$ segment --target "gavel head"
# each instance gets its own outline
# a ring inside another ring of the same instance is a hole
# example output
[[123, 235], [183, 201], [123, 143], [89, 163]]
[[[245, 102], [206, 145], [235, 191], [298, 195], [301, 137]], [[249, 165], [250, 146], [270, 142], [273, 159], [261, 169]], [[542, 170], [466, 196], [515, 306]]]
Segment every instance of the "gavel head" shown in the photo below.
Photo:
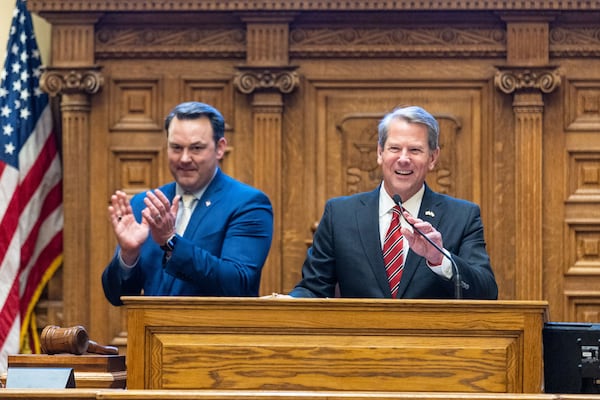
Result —
[[87, 351], [89, 343], [89, 337], [84, 327], [80, 326], [76, 326], [68, 328], [62, 328], [52, 325], [48, 325], [43, 330], [40, 337], [41, 343], [41, 352], [47, 354], [68, 353], [80, 355]]

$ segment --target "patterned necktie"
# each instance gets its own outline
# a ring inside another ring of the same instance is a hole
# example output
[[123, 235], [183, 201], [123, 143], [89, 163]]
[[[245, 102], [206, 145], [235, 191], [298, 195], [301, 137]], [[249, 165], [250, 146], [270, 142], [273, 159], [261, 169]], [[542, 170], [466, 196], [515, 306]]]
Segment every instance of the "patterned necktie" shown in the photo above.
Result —
[[188, 223], [191, 216], [192, 211], [193, 203], [195, 199], [194, 195], [186, 193], [182, 195], [180, 206], [182, 209], [179, 217], [176, 223], [176, 231], [179, 235], [183, 235]]
[[383, 256], [388, 280], [392, 294], [392, 298], [396, 298], [397, 293], [404, 265], [403, 236], [400, 230], [400, 208], [396, 206], [391, 210], [393, 211], [390, 226], [384, 240], [383, 251]]

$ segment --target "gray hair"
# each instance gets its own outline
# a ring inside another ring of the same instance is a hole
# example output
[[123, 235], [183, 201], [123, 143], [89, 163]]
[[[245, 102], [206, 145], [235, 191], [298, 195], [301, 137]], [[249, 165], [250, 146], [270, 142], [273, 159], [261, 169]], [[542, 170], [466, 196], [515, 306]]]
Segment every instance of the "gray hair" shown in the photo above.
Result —
[[392, 121], [400, 119], [407, 121], [409, 123], [416, 123], [424, 125], [427, 129], [428, 135], [428, 146], [432, 151], [438, 148], [439, 130], [439, 126], [437, 120], [423, 108], [416, 106], [398, 107], [383, 117], [378, 126], [378, 143], [383, 149], [388, 137], [389, 127]]

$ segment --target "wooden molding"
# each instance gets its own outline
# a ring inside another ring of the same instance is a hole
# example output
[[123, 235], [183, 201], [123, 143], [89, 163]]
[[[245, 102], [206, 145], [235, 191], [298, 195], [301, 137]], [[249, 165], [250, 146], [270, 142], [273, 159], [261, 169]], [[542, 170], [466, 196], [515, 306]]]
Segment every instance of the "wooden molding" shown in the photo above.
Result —
[[[339, 10], [340, 6], [338, 2], [327, 2], [319, 0], [308, 0], [304, 1], [284, 0], [261, 2], [250, 0], [233, 1], [213, 0], [181, 0], [165, 2], [155, 1], [131, 1], [125, 2], [121, 0], [79, 0], [66, 2], [62, 0], [28, 0], [29, 9], [35, 11], [45, 10], [50, 11], [97, 11], [101, 10], [110, 11], [209, 11], [213, 12], [224, 11], [237, 11], [241, 10], [256, 11]], [[500, 2], [496, 0], [467, 1], [463, 0], [423, 0], [419, 1], [409, 0], [398, 0], [391, 2], [387, 0], [359, 0], [344, 3], [344, 9], [359, 11], [406, 10], [484, 10], [489, 9], [518, 11], [534, 10], [550, 10], [554, 11], [562, 9], [583, 10], [600, 10], [600, 0], [574, 1], [562, 6], [556, 3], [545, 0], [515, 0], [508, 2]]]

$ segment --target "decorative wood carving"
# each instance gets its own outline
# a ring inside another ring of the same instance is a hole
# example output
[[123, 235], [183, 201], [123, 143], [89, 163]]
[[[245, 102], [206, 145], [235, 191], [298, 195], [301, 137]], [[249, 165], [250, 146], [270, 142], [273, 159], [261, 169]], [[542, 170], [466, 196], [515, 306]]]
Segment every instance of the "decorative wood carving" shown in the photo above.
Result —
[[282, 194], [281, 195], [283, 161], [281, 153], [282, 145], [282, 121], [283, 103], [281, 94], [274, 92], [257, 92], [252, 97], [253, 130], [255, 134], [255, 142], [253, 152], [255, 158], [254, 165], [254, 181], [257, 186], [262, 188], [269, 197], [273, 206], [274, 214], [273, 239], [267, 263], [264, 267], [261, 279], [261, 291], [266, 292], [277, 292], [281, 286], [282, 264], [281, 252], [282, 248], [281, 239], [281, 231], [283, 224], [281, 220]]
[[171, 57], [184, 58], [200, 56], [204, 58], [218, 58], [223, 57], [240, 58], [245, 54], [245, 46], [246, 34], [243, 29], [237, 28], [200, 29], [196, 27], [181, 27], [176, 25], [168, 28], [148, 26], [132, 27], [116, 26], [103, 26], [96, 34], [95, 44], [97, 57], [101, 59], [116, 58], [149, 58], [167, 55]]
[[94, 28], [93, 24], [97, 21], [99, 14], [93, 14], [82, 16], [76, 16], [72, 14], [62, 14], [55, 19], [55, 23], [52, 28], [52, 42], [51, 47], [53, 58], [53, 67], [72, 67], [79, 68], [83, 65], [87, 65], [94, 60]]
[[239, 73], [237, 73], [234, 79], [234, 85], [239, 91], [245, 94], [250, 94], [256, 91], [263, 90], [275, 90], [283, 94], [291, 93], [299, 84], [299, 77], [296, 71], [296, 67], [271, 67], [267, 68], [253, 67], [238, 67]]
[[600, 151], [571, 151], [569, 154], [569, 160], [568, 167], [573, 179], [570, 179], [567, 195], [567, 202], [578, 203], [589, 201], [600, 198]]
[[[517, 18], [512, 16], [504, 18], [509, 22], [507, 25], [507, 61], [508, 65], [529, 65], [534, 66], [547, 65], [549, 61], [548, 38], [548, 32], [549, 30], [547, 21], [539, 22], [534, 21], [541, 17], [533, 18], [519, 15]], [[542, 15], [541, 19], [546, 19]]]
[[556, 68], [541, 67], [537, 68], [532, 67], [520, 68], [509, 67], [507, 68], [500, 68], [495, 77], [495, 84], [498, 89], [507, 94], [528, 90], [539, 91], [543, 93], [551, 93], [561, 84], [561, 78]]
[[590, 323], [597, 323], [600, 319], [600, 299], [599, 301], [600, 291], [567, 291], [565, 294], [568, 314], [571, 315], [578, 321]]
[[449, 57], [476, 57], [480, 56], [493, 57], [504, 56], [506, 47], [506, 39], [504, 30], [500, 27], [494, 28], [455, 27], [451, 25], [437, 28], [425, 28], [419, 27], [409, 28], [356, 28], [352, 27], [304, 28], [293, 29], [290, 33], [290, 52], [293, 56], [300, 57], [317, 56], [321, 58], [344, 57], [354, 57], [374, 55], [385, 56], [401, 55], [413, 57], [418, 56]]
[[40, 85], [43, 90], [53, 96], [61, 94], [75, 94], [79, 93], [94, 94], [98, 92], [103, 85], [104, 81], [100, 66], [96, 66], [91, 68], [55, 67], [46, 67], [40, 81]]
[[63, 152], [63, 203], [65, 210], [70, 210], [64, 214], [64, 225], [63, 236], [66, 244], [63, 251], [64, 255], [63, 272], [64, 282], [63, 287], [64, 315], [65, 321], [83, 321], [82, 324], [88, 324], [89, 312], [83, 305], [88, 304], [85, 291], [81, 291], [81, 286], [86, 287], [90, 279], [88, 271], [80, 266], [89, 264], [90, 230], [90, 225], [88, 212], [90, 193], [88, 189], [90, 182], [90, 167], [88, 163], [90, 152], [89, 140], [90, 130], [89, 118], [90, 108], [89, 95], [81, 93], [66, 93], [61, 96]]
[[542, 282], [542, 219], [542, 185], [541, 181], [542, 171], [542, 134], [543, 130], [542, 117], [544, 104], [539, 93], [524, 92], [515, 94], [513, 101], [513, 107], [516, 119], [515, 134], [515, 143], [517, 164], [515, 173], [516, 179], [515, 195], [517, 204], [527, 204], [531, 207], [516, 207], [516, 235], [521, 238], [531, 238], [531, 240], [519, 240], [515, 241], [516, 258], [519, 264], [528, 266], [526, 270], [521, 273], [516, 288], [517, 295], [523, 299], [543, 299]]
[[[499, 2], [495, 0], [466, 1], [460, 0], [421, 0], [417, 2], [413, 0], [396, 0], [390, 4], [389, 0], [359, 0], [343, 3], [343, 8], [336, 2], [325, 2], [321, 0], [306, 0], [300, 2], [296, 0], [282, 0], [263, 2], [259, 2], [252, 0], [229, 1], [215, 0], [183, 0], [169, 1], [168, 3], [145, 0], [125, 2], [118, 0], [34, 0], [31, 8], [38, 11], [43, 4], [44, 11], [68, 11], [87, 12], [100, 10], [121, 12], [130, 11], [198, 11], [211, 12], [228, 11], [239, 12], [240, 10], [257, 11], [273, 10], [277, 11], [332, 10], [364, 11], [399, 10], [425, 11], [432, 10], [515, 10], [519, 11], [538, 10], [554, 10], [558, 8], [555, 3], [550, 3], [546, 0], [513, 0], [509, 2]], [[568, 9], [592, 11], [600, 9], [600, 0], [587, 0], [570, 4]]]
[[594, 80], [569, 79], [566, 83], [567, 100], [565, 105], [567, 114], [565, 118], [565, 129], [572, 132], [583, 131], [597, 132], [600, 128], [600, 81]]
[[254, 66], [286, 66], [288, 63], [289, 29], [288, 25], [293, 16], [279, 15], [268, 16], [259, 14], [246, 14], [241, 18], [247, 24], [246, 43], [247, 47], [246, 58], [247, 65]]
[[161, 165], [161, 161], [166, 156], [163, 152], [156, 149], [143, 149], [139, 148], [133, 149], [128, 148], [124, 149], [113, 148], [112, 151], [114, 159], [110, 162], [114, 167], [113, 171], [114, 175], [111, 186], [114, 190], [122, 190], [131, 195], [150, 190], [156, 188], [159, 184], [157, 177], [160, 176], [159, 169]]
[[[527, 265], [527, 269], [517, 269], [518, 278], [515, 285], [516, 296], [521, 299], [543, 299], [543, 190], [542, 186], [543, 168], [543, 124], [544, 102], [541, 93], [551, 93], [560, 85], [560, 78], [554, 67], [549, 66], [549, 24], [553, 19], [552, 15], [527, 13], [518, 15], [508, 13], [501, 16], [507, 23], [507, 67], [500, 68], [495, 77], [496, 88], [507, 94], [513, 94], [513, 108], [515, 123], [514, 133], [515, 137], [515, 232], [517, 239], [514, 244], [515, 256], [517, 265]], [[524, 240], [518, 238], [529, 238]]]
[[110, 127], [111, 131], [157, 131], [162, 133], [164, 128], [163, 124], [164, 118], [159, 107], [158, 99], [162, 88], [160, 78], [150, 79], [146, 77], [138, 79], [122, 79], [116, 78], [111, 81], [111, 100], [109, 105], [110, 109]]
[[507, 68], [499, 70], [495, 79], [496, 87], [507, 94], [514, 93], [513, 108], [515, 116], [516, 182], [515, 195], [517, 204], [530, 204], [532, 208], [516, 207], [516, 229], [518, 237], [531, 239], [515, 241], [516, 260], [519, 264], [528, 265], [527, 271], [519, 272], [516, 288], [517, 297], [524, 299], [543, 299], [542, 274], [543, 265], [542, 234], [542, 151], [543, 113], [544, 103], [540, 93], [550, 93], [560, 85], [560, 78], [554, 70], [540, 69]]
[[549, 50], [552, 57], [598, 57], [600, 54], [600, 28], [589, 23], [579, 23], [553, 27], [550, 31], [549, 38]]
[[278, 292], [282, 285], [282, 226], [281, 218], [283, 182], [283, 115], [284, 109], [283, 94], [290, 94], [299, 84], [299, 77], [295, 71], [296, 67], [288, 65], [288, 35], [291, 16], [276, 14], [269, 16], [258, 14], [244, 14], [242, 18], [247, 27], [247, 42], [246, 65], [237, 67], [238, 71], [234, 77], [233, 86], [244, 95], [252, 95], [252, 124], [254, 136], [253, 154], [254, 158], [254, 184], [265, 191], [272, 203], [274, 215], [273, 238], [268, 259], [263, 269], [261, 280], [261, 292]]

